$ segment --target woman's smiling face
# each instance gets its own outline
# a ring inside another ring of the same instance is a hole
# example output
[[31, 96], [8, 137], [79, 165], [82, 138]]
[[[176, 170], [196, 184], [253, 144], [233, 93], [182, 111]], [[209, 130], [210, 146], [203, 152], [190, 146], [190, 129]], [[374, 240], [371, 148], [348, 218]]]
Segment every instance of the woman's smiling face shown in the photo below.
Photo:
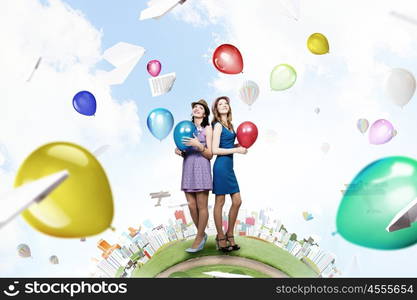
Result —
[[227, 100], [225, 99], [220, 99], [217, 104], [217, 109], [220, 115], [221, 114], [226, 114], [228, 113], [230, 108]]
[[205, 116], [205, 111], [204, 106], [199, 104], [195, 104], [192, 109], [192, 113], [193, 117], [200, 118], [206, 117]]

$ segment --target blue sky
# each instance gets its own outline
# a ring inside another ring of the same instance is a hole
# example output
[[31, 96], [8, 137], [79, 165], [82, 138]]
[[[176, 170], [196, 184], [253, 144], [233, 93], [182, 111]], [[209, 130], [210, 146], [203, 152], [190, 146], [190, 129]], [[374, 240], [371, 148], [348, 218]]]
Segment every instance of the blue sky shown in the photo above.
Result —
[[[390, 10], [413, 13], [413, 1], [400, 1], [394, 8], [389, 1], [370, 2], [357, 9], [347, 1], [320, 0], [314, 3], [302, 1], [301, 19], [297, 22], [283, 14], [279, 1], [266, 0], [262, 2], [243, 0], [238, 9], [234, 6], [235, 1], [208, 0], [191, 0], [159, 20], [138, 21], [139, 12], [146, 7], [146, 1], [65, 1], [69, 6], [82, 14], [74, 16], [56, 0], [51, 10], [38, 6], [36, 0], [24, 3], [20, 1], [8, 3], [23, 15], [22, 20], [11, 18], [13, 11], [3, 11], [0, 20], [8, 24], [9, 31], [0, 31], [0, 38], [10, 41], [1, 64], [5, 66], [0, 75], [0, 88], [6, 91], [6, 112], [0, 112], [0, 125], [11, 130], [0, 132], [0, 141], [9, 152], [0, 173], [1, 191], [10, 189], [19, 163], [36, 147], [46, 142], [58, 140], [70, 140], [93, 150], [104, 144], [110, 144], [110, 149], [99, 158], [111, 182], [115, 205], [114, 225], [118, 230], [116, 235], [107, 231], [82, 243], [77, 240], [65, 240], [48, 237], [36, 232], [19, 218], [0, 234], [9, 244], [0, 248], [0, 269], [3, 276], [86, 276], [89, 259], [99, 253], [94, 244], [102, 237], [116, 243], [118, 234], [129, 226], [136, 226], [149, 217], [156, 223], [165, 222], [170, 215], [169, 210], [154, 208], [148, 194], [162, 189], [172, 191], [172, 202], [185, 202], [180, 190], [181, 160], [173, 154], [174, 144], [171, 134], [161, 143], [149, 133], [145, 123], [148, 113], [156, 107], [165, 107], [173, 113], [176, 123], [190, 117], [190, 102], [204, 97], [210, 104], [215, 97], [225, 94], [232, 98], [235, 126], [246, 119], [256, 123], [260, 131], [259, 139], [246, 156], [236, 156], [236, 169], [245, 208], [272, 207], [289, 230], [306, 237], [312, 234], [321, 237], [320, 245], [337, 256], [336, 264], [345, 272], [355, 254], [361, 271], [351, 276], [414, 276], [417, 265], [410, 260], [416, 247], [393, 251], [381, 251], [360, 247], [331, 234], [335, 229], [335, 216], [341, 196], [340, 191], [364, 166], [379, 158], [392, 155], [406, 155], [414, 158], [417, 145], [415, 138], [417, 103], [415, 98], [402, 110], [385, 99], [383, 77], [390, 67], [403, 67], [417, 74], [416, 28], [389, 16]], [[113, 68], [100, 59], [101, 52], [121, 41], [142, 46], [147, 51], [123, 85], [108, 87], [97, 81], [94, 71]], [[233, 43], [241, 50], [245, 63], [244, 74], [233, 76], [219, 74], [211, 64], [210, 57], [215, 47], [224, 42]], [[356, 129], [356, 120], [364, 116], [371, 122], [379, 118], [389, 118], [400, 133], [389, 144], [373, 147]], [[171, 93], [152, 98], [148, 86], [146, 64], [153, 58], [162, 62], [162, 74], [176, 71], [177, 79]], [[298, 75], [296, 84], [285, 92], [271, 92], [268, 83], [269, 72], [279, 63], [289, 63], [296, 68]], [[72, 94], [88, 88], [96, 95], [98, 103], [97, 115], [94, 120], [79, 117], [71, 107]], [[260, 97], [250, 111], [238, 98], [237, 91], [243, 79], [255, 80], [261, 88]], [[306, 38], [313, 32], [323, 32], [330, 40], [330, 55], [314, 56], [305, 49]], [[37, 72], [30, 86], [16, 83], [41, 52], [41, 42], [48, 46], [50, 58]], [[50, 66], [73, 57], [91, 57], [94, 63], [72, 63], [61, 73]], [[18, 259], [14, 246], [23, 242], [31, 244], [34, 260]], [[53, 253], [62, 259], [59, 268], [48, 264], [47, 259]], [[300, 217], [303, 210], [312, 211], [315, 218], [307, 223]], [[330, 151], [326, 156], [319, 150], [324, 141], [330, 144]], [[48, 17], [41, 30], [30, 30], [30, 24], [39, 24]], [[22, 108], [18, 101], [35, 97]], [[313, 112], [316, 107], [322, 108], [319, 116]], [[60, 33], [69, 28], [65, 39]], [[51, 114], [44, 114], [46, 103]], [[409, 264], [406, 269], [397, 266]], [[276, 138], [268, 136], [273, 131]]]

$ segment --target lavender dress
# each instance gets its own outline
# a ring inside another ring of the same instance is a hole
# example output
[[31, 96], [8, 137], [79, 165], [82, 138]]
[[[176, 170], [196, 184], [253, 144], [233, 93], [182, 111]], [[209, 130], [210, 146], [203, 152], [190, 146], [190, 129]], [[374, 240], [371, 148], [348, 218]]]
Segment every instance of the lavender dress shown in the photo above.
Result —
[[[197, 149], [193, 147], [192, 149], [186, 151], [183, 163], [182, 176], [181, 190], [185, 192], [198, 192], [210, 190], [212, 189], [212, 180], [210, 160], [204, 157]], [[206, 146], [206, 127], [197, 131], [198, 133], [197, 138], [199, 139], [200, 143]]]

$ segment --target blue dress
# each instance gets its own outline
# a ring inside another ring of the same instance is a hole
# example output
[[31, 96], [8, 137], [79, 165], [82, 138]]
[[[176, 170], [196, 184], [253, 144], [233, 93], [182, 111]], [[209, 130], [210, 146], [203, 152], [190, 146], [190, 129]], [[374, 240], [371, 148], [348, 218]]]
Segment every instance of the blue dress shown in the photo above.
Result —
[[[213, 168], [213, 193], [221, 195], [230, 194], [240, 192], [239, 187], [233, 168], [233, 153], [228, 155], [218, 155], [215, 161]], [[223, 148], [227, 149], [234, 148], [234, 146], [236, 135], [235, 133], [222, 126], [222, 132], [221, 132], [219, 148]]]

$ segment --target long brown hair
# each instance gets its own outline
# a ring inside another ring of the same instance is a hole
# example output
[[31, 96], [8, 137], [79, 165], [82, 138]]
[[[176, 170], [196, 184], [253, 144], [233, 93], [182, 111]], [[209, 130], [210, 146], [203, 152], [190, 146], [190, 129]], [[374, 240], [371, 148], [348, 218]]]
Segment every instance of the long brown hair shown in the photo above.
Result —
[[[215, 123], [218, 122], [229, 129], [230, 130], [235, 130], [233, 129], [232, 120], [232, 112], [230, 104], [230, 99], [226, 96], [221, 96], [217, 98], [216, 99], [213, 104], [212, 108], [213, 116], [212, 122], [212, 126], [214, 126]], [[227, 116], [227, 125], [226, 123], [225, 125], [221, 119], [220, 113], [218, 112], [217, 105], [220, 100], [222, 100], [222, 99], [226, 100], [229, 106], [229, 110]]]

